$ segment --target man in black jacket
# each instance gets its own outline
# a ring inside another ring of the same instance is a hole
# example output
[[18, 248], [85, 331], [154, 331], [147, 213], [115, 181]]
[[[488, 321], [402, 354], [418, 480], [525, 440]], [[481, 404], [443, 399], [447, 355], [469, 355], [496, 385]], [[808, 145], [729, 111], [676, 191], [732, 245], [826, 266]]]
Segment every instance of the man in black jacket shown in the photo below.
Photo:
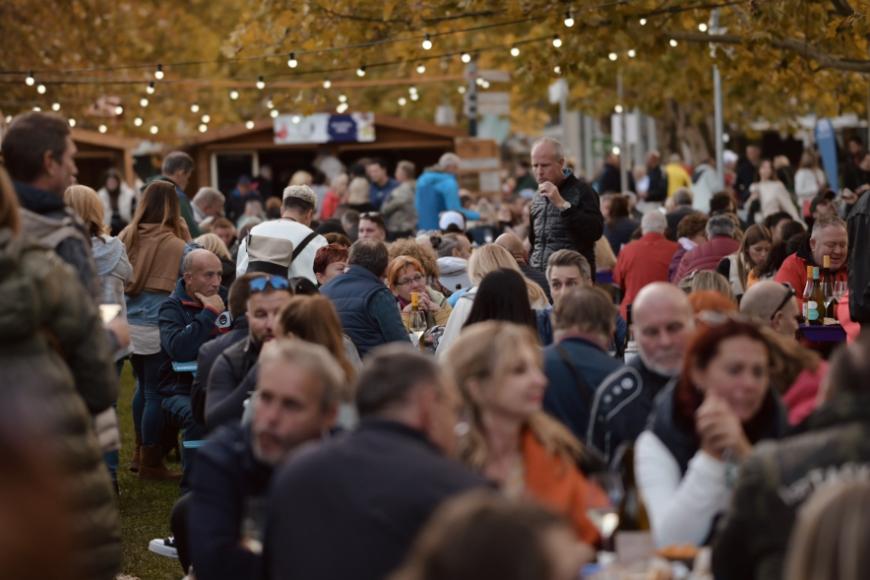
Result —
[[[870, 324], [870, 265], [864, 253], [860, 251], [852, 251], [848, 257], [849, 285], [849, 306], [851, 318], [863, 326]], [[849, 245], [853, 248], [865, 248], [870, 240], [870, 192], [865, 191], [854, 205], [847, 219]]]
[[192, 476], [192, 491], [187, 502], [186, 535], [175, 529], [176, 537], [185, 536], [190, 540], [190, 561], [199, 580], [239, 580], [261, 578], [261, 532], [266, 510], [266, 496], [274, 469], [298, 447], [324, 437], [334, 425], [339, 391], [344, 383], [344, 373], [324, 347], [306, 342], [278, 339], [263, 347], [254, 399], [251, 425], [244, 426], [236, 424], [219, 429], [199, 452]]
[[531, 155], [533, 171], [538, 184], [538, 191], [530, 207], [531, 227], [529, 233], [531, 252], [530, 265], [541, 271], [545, 269], [549, 255], [560, 249], [574, 249], [586, 258], [594, 273], [595, 269], [594, 245], [603, 233], [604, 223], [598, 196], [588, 184], [576, 178], [571, 172], [564, 169], [565, 160], [562, 145], [554, 139], [546, 138], [540, 140], [533, 146]]
[[221, 425], [237, 422], [241, 419], [244, 409], [244, 401], [249, 395], [254, 379], [245, 380], [256, 363], [263, 345], [275, 337], [275, 330], [280, 312], [290, 301], [292, 297], [289, 281], [281, 276], [263, 275], [249, 281], [249, 296], [246, 306], [246, 315], [249, 331], [248, 336], [226, 348], [216, 359], [208, 377], [205, 410], [206, 427], [210, 431]]
[[362, 424], [353, 432], [325, 443], [310, 452], [297, 455], [277, 473], [270, 499], [264, 558], [268, 579], [301, 578], [308, 580], [330, 580], [347, 577], [356, 580], [381, 580], [401, 563], [415, 537], [436, 507], [447, 497], [485, 484], [484, 480], [442, 455], [455, 447], [454, 431], [460, 401], [455, 385], [446, 381], [433, 360], [403, 345], [386, 345], [372, 351], [358, 380], [356, 400]]
[[735, 486], [731, 508], [723, 522], [713, 548], [713, 570], [717, 579], [762, 580], [778, 580], [783, 577], [783, 563], [791, 530], [800, 507], [817, 490], [825, 486], [850, 481], [870, 481], [870, 337], [866, 333], [853, 344], [843, 347], [833, 356], [826, 380], [823, 404], [799, 426], [798, 433], [784, 440], [761, 444], [743, 464]]

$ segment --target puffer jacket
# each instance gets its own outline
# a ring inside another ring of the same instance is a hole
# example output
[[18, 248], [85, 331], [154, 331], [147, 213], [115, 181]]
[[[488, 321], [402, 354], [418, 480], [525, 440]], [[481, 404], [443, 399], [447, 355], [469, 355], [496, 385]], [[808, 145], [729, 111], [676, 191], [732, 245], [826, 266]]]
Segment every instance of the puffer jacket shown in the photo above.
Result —
[[686, 253], [683, 257], [672, 281], [677, 283], [693, 272], [710, 270], [715, 271], [720, 261], [725, 257], [738, 251], [741, 243], [728, 236], [714, 236], [713, 238]]
[[531, 227], [529, 231], [529, 239], [532, 249], [529, 263], [533, 267], [544, 272], [549, 257], [553, 252], [563, 249], [575, 250], [582, 254], [589, 262], [592, 272], [596, 272], [596, 265], [594, 249], [595, 243], [603, 234], [604, 220], [600, 210], [600, 203], [597, 193], [584, 181], [580, 181], [569, 171], [558, 188], [560, 195], [572, 205], [563, 211], [559, 209], [544, 196], [537, 194], [530, 207]]
[[387, 231], [403, 233], [413, 231], [417, 223], [417, 211], [415, 205], [415, 181], [408, 181], [401, 184], [390, 192], [385, 199], [380, 211], [384, 218]]
[[0, 312], [0, 404], [22, 398], [39, 405], [40, 427], [45, 430], [46, 460], [60, 468], [75, 516], [76, 577], [111, 580], [120, 570], [121, 558], [119, 518], [108, 473], [103, 463], [90, 416], [109, 408], [116, 401], [118, 385], [109, 345], [93, 300], [78, 281], [75, 273], [52, 252], [12, 237], [10, 230], [1, 229], [0, 234], [0, 304], [4, 305]]

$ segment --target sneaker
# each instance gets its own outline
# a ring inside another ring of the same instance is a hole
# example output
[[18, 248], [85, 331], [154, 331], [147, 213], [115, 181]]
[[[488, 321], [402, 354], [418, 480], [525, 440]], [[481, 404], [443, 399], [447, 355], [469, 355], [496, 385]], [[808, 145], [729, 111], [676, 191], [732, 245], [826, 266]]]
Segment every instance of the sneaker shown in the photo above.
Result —
[[152, 552], [161, 556], [174, 559], [178, 559], [178, 555], [176, 546], [174, 536], [170, 536], [166, 538], [155, 538], [150, 541], [148, 549]]

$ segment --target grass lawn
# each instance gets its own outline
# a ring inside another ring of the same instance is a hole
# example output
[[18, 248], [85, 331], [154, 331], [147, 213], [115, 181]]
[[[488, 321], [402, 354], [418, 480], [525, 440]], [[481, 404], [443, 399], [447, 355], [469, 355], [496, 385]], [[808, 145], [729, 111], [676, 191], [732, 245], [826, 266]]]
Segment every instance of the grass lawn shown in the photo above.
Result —
[[[135, 444], [135, 437], [132, 419], [131, 404], [134, 388], [131, 366], [128, 362], [124, 367], [118, 404], [118, 413], [122, 438], [121, 460], [119, 468], [120, 504], [122, 535], [122, 574], [144, 580], [179, 580], [183, 575], [178, 561], [159, 556], [148, 551], [148, 543], [152, 538], [169, 536], [169, 517], [172, 506], [179, 495], [178, 482], [141, 481], [127, 469]], [[173, 469], [180, 470], [180, 465], [172, 464]]]

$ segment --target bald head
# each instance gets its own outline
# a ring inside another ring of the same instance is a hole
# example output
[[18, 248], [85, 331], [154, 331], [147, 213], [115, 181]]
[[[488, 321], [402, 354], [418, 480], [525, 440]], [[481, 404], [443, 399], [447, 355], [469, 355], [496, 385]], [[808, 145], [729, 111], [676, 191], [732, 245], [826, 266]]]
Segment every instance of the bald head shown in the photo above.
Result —
[[523, 244], [519, 237], [512, 233], [508, 232], [500, 235], [496, 238], [495, 243], [505, 249], [515, 258], [518, 263], [522, 264], [527, 262], [527, 253]]
[[794, 293], [791, 288], [783, 284], [769, 280], [756, 283], [745, 292], [740, 303], [740, 312], [748, 316], [754, 317], [764, 324], [770, 325], [774, 330], [783, 335], [794, 336], [799, 324], [799, 313]]
[[185, 288], [189, 296], [201, 294], [207, 297], [217, 294], [220, 287], [222, 271], [222, 265], [220, 259], [213, 253], [204, 249], [196, 249], [189, 252], [183, 259], [182, 268]]
[[692, 307], [686, 294], [674, 285], [661, 282], [646, 285], [638, 294], [632, 306], [632, 317], [639, 354], [643, 362], [650, 370], [665, 376], [674, 376], [679, 373], [687, 344], [694, 328]]
[[531, 162], [533, 173], [538, 184], [542, 184], [548, 182], [558, 185], [564, 180], [563, 170], [564, 162], [564, 151], [561, 143], [551, 138], [544, 138], [535, 142], [531, 151]]

